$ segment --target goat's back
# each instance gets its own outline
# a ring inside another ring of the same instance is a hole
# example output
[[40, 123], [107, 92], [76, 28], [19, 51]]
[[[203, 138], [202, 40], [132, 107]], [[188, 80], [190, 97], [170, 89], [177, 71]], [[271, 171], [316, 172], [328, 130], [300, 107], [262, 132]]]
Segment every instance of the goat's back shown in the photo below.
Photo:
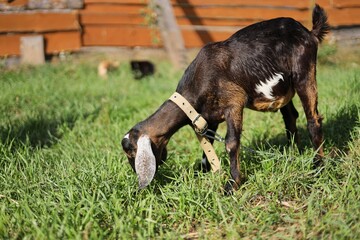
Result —
[[248, 26], [240, 30], [235, 33], [228, 39], [223, 42], [226, 43], [236, 43], [240, 42], [252, 45], [262, 43], [267, 45], [281, 41], [291, 41], [299, 40], [304, 38], [308, 38], [311, 32], [305, 28], [302, 24], [291, 18], [276, 18], [274, 19], [268, 20], [256, 23]]

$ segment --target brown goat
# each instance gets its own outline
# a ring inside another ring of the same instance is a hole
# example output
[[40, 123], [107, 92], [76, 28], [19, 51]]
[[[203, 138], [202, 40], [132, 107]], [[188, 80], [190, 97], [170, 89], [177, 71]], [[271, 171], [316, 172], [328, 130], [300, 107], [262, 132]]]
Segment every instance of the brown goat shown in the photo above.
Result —
[[[230, 171], [232, 179], [228, 181], [225, 187], [226, 194], [238, 189], [243, 180], [241, 176], [239, 160], [240, 137], [242, 132], [243, 112], [245, 107], [259, 111], [276, 111], [280, 109], [284, 119], [288, 139], [294, 136], [295, 142], [298, 142], [296, 123], [298, 114], [292, 102], [295, 91], [300, 98], [307, 118], [307, 125], [314, 148], [317, 152], [315, 163], [320, 163], [323, 156], [323, 139], [321, 117], [317, 109], [318, 100], [316, 78], [316, 66], [318, 45], [329, 30], [326, 13], [320, 6], [316, 5], [313, 11], [313, 27], [311, 31], [307, 30], [303, 25], [291, 18], [278, 18], [254, 24], [240, 30], [224, 41], [220, 42], [210, 43], [203, 47], [185, 72], [175, 91], [182, 95], [208, 123], [208, 128], [216, 132], [219, 123], [225, 121], [227, 125], [227, 131], [225, 139], [226, 149], [230, 158]], [[158, 167], [167, 157], [166, 146], [171, 136], [180, 128], [191, 123], [183, 111], [171, 101], [167, 99], [157, 111], [145, 120], [135, 125], [125, 136], [122, 141], [122, 146], [132, 167], [139, 177], [140, 188], [144, 187], [151, 182]], [[205, 159], [202, 166], [209, 171], [209, 162]]]

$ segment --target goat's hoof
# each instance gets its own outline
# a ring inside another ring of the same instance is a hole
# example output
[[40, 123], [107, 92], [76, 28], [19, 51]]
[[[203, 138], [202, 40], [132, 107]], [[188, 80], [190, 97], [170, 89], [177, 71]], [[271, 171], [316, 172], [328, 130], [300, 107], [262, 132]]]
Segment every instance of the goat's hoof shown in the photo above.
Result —
[[203, 173], [206, 173], [212, 170], [210, 169], [212, 168], [210, 162], [206, 159], [208, 158], [203, 158], [201, 162], [201, 169]]
[[203, 173], [207, 173], [211, 171], [211, 166], [209, 167], [210, 166], [205, 166], [202, 164], [201, 163], [201, 168], [200, 169]]
[[225, 196], [229, 196], [233, 195], [234, 191], [238, 190], [237, 189], [237, 184], [234, 182], [230, 180], [230, 181], [227, 182], [224, 188], [224, 194]]
[[317, 157], [315, 157], [313, 161], [313, 169], [318, 169], [324, 166], [324, 163], [323, 158]]
[[202, 161], [201, 163], [197, 164], [196, 165], [196, 171], [198, 172], [207, 173], [211, 171], [211, 167], [210, 163]]

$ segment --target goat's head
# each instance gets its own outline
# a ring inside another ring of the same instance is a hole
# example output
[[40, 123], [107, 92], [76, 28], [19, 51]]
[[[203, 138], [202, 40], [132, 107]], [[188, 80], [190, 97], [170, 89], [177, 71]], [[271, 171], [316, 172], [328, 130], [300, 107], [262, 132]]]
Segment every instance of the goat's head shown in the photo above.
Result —
[[129, 162], [131, 166], [136, 173], [138, 177], [140, 189], [145, 188], [152, 180], [158, 167], [162, 162], [166, 160], [167, 155], [166, 144], [162, 144], [159, 146], [156, 145], [147, 134], [141, 133], [138, 129], [133, 128], [125, 135], [121, 142], [123, 149], [127, 156]]

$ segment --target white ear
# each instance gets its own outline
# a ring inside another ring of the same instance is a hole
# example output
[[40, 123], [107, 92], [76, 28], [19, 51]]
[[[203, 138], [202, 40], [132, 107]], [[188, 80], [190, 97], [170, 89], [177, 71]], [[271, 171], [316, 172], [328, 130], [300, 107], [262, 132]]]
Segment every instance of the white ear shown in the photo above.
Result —
[[137, 151], [135, 159], [135, 170], [138, 176], [139, 184], [139, 188], [142, 189], [146, 187], [152, 180], [155, 174], [156, 168], [156, 159], [152, 151], [150, 138], [148, 136], [144, 135], [138, 139], [137, 146]]

